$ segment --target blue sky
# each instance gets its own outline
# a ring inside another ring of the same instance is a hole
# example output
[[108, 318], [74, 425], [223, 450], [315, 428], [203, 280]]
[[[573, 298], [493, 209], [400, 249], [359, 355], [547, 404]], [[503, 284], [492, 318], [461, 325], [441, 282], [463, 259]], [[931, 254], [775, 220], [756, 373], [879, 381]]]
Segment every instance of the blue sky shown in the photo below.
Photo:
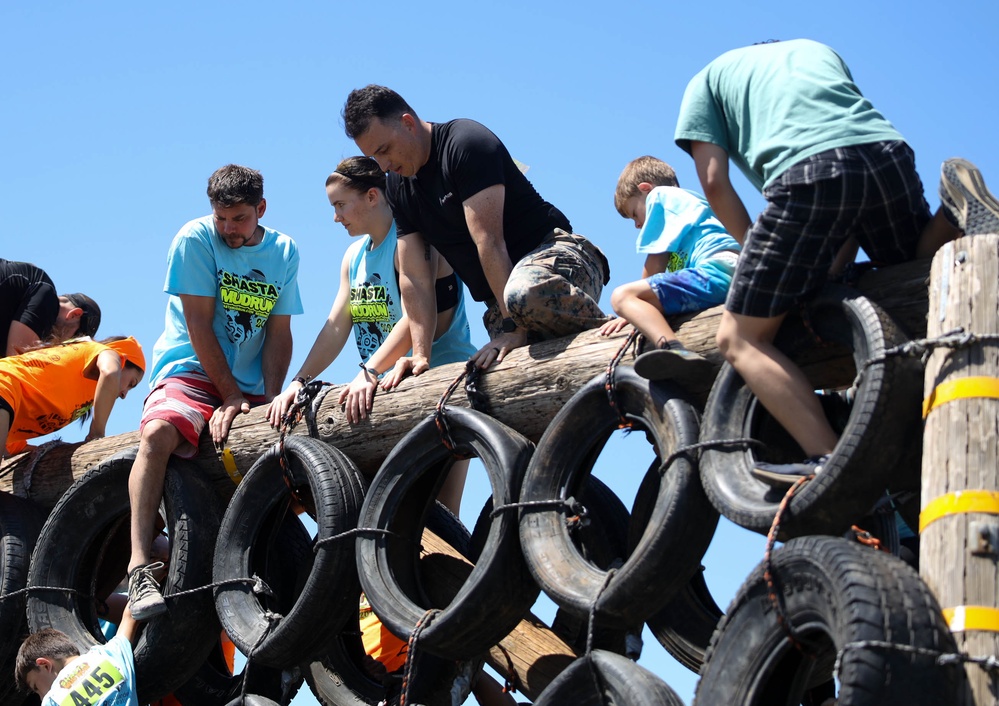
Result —
[[[845, 59], [861, 89], [912, 144], [931, 207], [935, 206], [940, 161], [954, 155], [971, 159], [999, 191], [999, 157], [994, 146], [999, 58], [996, 4], [982, 0], [956, 0], [946, 6], [924, 0], [820, 3], [780, 0], [763, 5], [725, 0], [709, 4], [482, 1], [476, 3], [202, 2], [177, 1], [169, 3], [4, 3], [0, 13], [0, 96], [0, 197], [6, 205], [0, 257], [34, 262], [48, 271], [61, 291], [84, 291], [99, 301], [104, 313], [101, 335], [130, 334], [150, 350], [162, 329], [166, 298], [162, 291], [166, 249], [181, 224], [210, 212], [204, 192], [208, 174], [227, 162], [243, 163], [263, 171], [268, 207], [264, 223], [296, 238], [302, 253], [300, 283], [307, 313], [293, 320], [295, 373], [335, 298], [336, 267], [349, 240], [325, 198], [323, 183], [340, 159], [358, 153], [343, 133], [339, 113], [349, 89], [377, 82], [397, 89], [426, 120], [468, 117], [486, 123], [530, 169], [528, 175], [540, 192], [607, 253], [612, 267], [611, 287], [639, 277], [642, 262], [634, 252], [634, 228], [614, 211], [611, 194], [624, 163], [646, 153], [673, 163], [683, 186], [697, 188], [692, 162], [670, 139], [686, 81], [718, 53], [760, 40], [810, 37], [834, 46]], [[723, 523], [704, 563], [714, 598], [724, 607], [763, 552], [763, 539]], [[665, 679], [690, 704], [696, 679], [647, 636], [641, 663]], [[645, 458], [632, 468], [596, 470], [630, 504]], [[137, 429], [142, 394], [116, 405], [108, 433]], [[357, 354], [348, 348], [322, 378], [342, 384], [356, 374]], [[484, 494], [484, 475], [472, 472], [464, 514]], [[741, 180], [736, 184], [751, 213], [759, 212], [763, 200]], [[470, 304], [474, 341], [484, 343], [480, 305]], [[83, 438], [75, 426], [61, 435], [70, 442]], [[294, 703], [315, 704], [306, 688]]]

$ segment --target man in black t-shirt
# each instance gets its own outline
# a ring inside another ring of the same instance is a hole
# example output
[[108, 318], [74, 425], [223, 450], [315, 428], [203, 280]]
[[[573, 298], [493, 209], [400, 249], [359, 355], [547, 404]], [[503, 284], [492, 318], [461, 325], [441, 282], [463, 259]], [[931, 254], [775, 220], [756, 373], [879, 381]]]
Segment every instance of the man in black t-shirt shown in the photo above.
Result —
[[483, 320], [491, 340], [471, 358], [481, 369], [502, 360], [510, 350], [537, 341], [564, 336], [598, 326], [608, 319], [597, 304], [603, 286], [609, 280], [609, 268], [603, 253], [585, 237], [572, 233], [568, 218], [541, 197], [516, 165], [502, 142], [484, 126], [466, 119], [434, 124], [421, 120], [397, 92], [373, 84], [351, 92], [342, 113], [346, 132], [364, 154], [374, 158], [388, 174], [387, 193], [396, 221], [400, 259], [400, 289], [413, 334], [412, 373], [417, 374], [428, 368], [431, 337], [434, 329], [433, 284], [426, 244], [433, 245], [452, 266], [476, 300], [488, 304]]
[[43, 341], [64, 341], [76, 335], [95, 335], [100, 322], [100, 309], [91, 298], [79, 293], [58, 296], [50, 277], [41, 269], [30, 263], [0, 259], [0, 357], [16, 354]]

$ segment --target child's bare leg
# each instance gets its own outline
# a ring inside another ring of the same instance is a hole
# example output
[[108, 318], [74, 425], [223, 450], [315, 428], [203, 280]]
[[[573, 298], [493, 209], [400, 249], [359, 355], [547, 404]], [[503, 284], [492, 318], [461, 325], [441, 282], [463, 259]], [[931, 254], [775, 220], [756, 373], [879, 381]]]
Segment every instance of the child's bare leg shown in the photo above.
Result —
[[740, 315], [725, 311], [722, 315], [717, 336], [719, 349], [764, 406], [798, 443], [808, 456], [821, 456], [832, 452], [837, 442], [837, 437], [825, 415], [810, 383], [799, 367], [772, 345], [772, 341], [784, 317], [763, 318]]
[[668, 342], [678, 339], [667, 322], [659, 299], [644, 279], [618, 286], [613, 292], [611, 298], [611, 306], [617, 314], [631, 323], [652, 345], [657, 345], [662, 341]]
[[460, 505], [469, 465], [469, 460], [458, 460], [451, 467], [436, 499], [443, 504], [457, 516], [460, 511]]

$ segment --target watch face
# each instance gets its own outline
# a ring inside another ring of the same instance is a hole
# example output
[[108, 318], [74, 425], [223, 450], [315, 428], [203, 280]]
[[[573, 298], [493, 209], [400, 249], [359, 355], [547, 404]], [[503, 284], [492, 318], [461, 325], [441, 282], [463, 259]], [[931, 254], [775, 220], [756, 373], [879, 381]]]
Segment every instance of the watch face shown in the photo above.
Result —
[[502, 331], [506, 333], [516, 331], [517, 326], [512, 318], [504, 318], [502, 321]]

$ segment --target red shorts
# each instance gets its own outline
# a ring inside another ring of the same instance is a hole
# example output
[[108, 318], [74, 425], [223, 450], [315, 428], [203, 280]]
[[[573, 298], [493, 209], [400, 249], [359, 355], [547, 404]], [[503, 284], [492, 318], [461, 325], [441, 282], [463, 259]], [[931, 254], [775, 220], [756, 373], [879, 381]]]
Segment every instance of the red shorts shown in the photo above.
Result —
[[[152, 390], [145, 400], [139, 433], [149, 421], [156, 419], [165, 421], [173, 425], [181, 434], [186, 443], [181, 444], [173, 453], [183, 458], [194, 458], [198, 452], [198, 443], [200, 435], [215, 409], [221, 405], [222, 399], [214, 385], [206, 377], [190, 376], [173, 376], [165, 378]], [[253, 407], [266, 403], [266, 398], [258, 395], [243, 394]]]

